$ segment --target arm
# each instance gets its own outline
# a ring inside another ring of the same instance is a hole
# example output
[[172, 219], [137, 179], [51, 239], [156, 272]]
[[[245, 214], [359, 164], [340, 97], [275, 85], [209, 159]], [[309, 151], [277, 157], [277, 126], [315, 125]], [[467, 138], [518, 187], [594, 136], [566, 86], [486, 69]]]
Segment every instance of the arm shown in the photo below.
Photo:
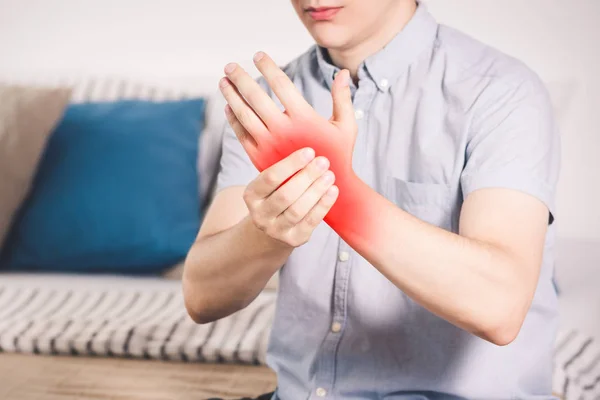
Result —
[[189, 252], [184, 266], [183, 287], [186, 307], [191, 317], [198, 323], [208, 322], [230, 314], [245, 307], [258, 295], [272, 275], [282, 266], [291, 252], [291, 248], [269, 237], [256, 227], [248, 215], [248, 211], [242, 199], [245, 188], [238, 186], [225, 189], [218, 193], [206, 215], [196, 241]]
[[[293, 249], [305, 243], [337, 199], [337, 187], [333, 185], [335, 176], [328, 171], [329, 163], [324, 157], [316, 157], [312, 149], [301, 149], [273, 165], [264, 171], [246, 187], [236, 186], [225, 189], [218, 193], [205, 218], [196, 242], [189, 252], [184, 266], [183, 287], [185, 304], [189, 314], [198, 323], [210, 322], [231, 314], [247, 306], [260, 292], [274, 273], [283, 265]], [[228, 119], [236, 134], [244, 141], [245, 132], [235, 117], [229, 112]]]
[[[397, 207], [360, 180], [351, 169], [351, 156], [356, 129], [352, 113], [352, 104], [344, 73], [337, 74], [332, 90], [334, 114], [330, 122], [318, 116], [302, 98], [293, 85], [265, 54], [254, 59], [257, 66], [286, 109], [285, 114], [275, 110], [250, 82], [249, 76], [240, 68], [229, 69], [227, 76], [249, 103], [244, 102], [236, 92], [224, 96], [243, 123], [250, 116], [262, 119], [267, 125], [260, 130], [247, 126], [253, 140], [243, 147], [259, 169], [269, 165], [278, 155], [287, 154], [301, 143], [313, 147], [331, 160], [331, 168], [336, 174], [340, 195], [325, 220], [345, 241], [403, 291], [432, 312], [458, 326], [496, 344], [507, 344], [516, 337], [532, 300], [539, 274], [548, 217], [548, 210], [554, 177], [547, 173], [552, 160], [547, 154], [553, 153], [553, 132], [547, 99], [534, 88], [533, 94], [510, 93], [501, 100], [492, 99], [480, 117], [479, 135], [471, 141], [466, 172], [471, 177], [462, 182], [466, 200], [462, 208], [459, 234], [449, 232], [421, 221]], [[534, 192], [534, 196], [527, 195], [528, 189]]]
[[532, 74], [523, 76], [521, 83], [497, 80], [478, 98], [466, 150], [466, 163], [461, 175], [461, 187], [465, 201], [462, 205], [457, 235], [423, 222], [391, 204], [368, 188], [361, 188], [367, 198], [361, 204], [365, 220], [377, 221], [371, 236], [365, 239], [354, 233], [356, 250], [408, 295], [430, 311], [454, 324], [495, 344], [502, 345], [510, 343], [518, 334], [531, 304], [538, 283], [548, 223], [560, 164], [559, 137], [553, 125], [552, 107], [545, 89], [537, 77]]
[[509, 189], [482, 189], [469, 195], [462, 208], [459, 235], [426, 223], [407, 213], [366, 187], [365, 200], [369, 202], [367, 214], [375, 204], [379, 211], [377, 216], [378, 228], [376, 246], [372, 238], [347, 238], [356, 245], [355, 249], [387, 278], [417, 302], [435, 314], [468, 331], [498, 345], [509, 344], [518, 333], [532, 301], [540, 270], [549, 211], [541, 201], [529, 195]]

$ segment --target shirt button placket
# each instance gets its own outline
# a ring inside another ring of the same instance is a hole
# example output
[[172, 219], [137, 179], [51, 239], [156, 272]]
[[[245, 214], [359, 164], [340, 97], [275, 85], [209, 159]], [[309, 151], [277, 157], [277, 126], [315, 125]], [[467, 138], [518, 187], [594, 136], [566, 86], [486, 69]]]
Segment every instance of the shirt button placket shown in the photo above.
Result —
[[333, 322], [331, 326], [331, 332], [334, 333], [338, 333], [340, 332], [342, 328], [342, 324], [341, 323], [336, 321], [337, 322]]
[[341, 262], [345, 262], [349, 260], [349, 253], [346, 251], [340, 251], [338, 255], [338, 260]]
[[[333, 291], [333, 302], [331, 326], [323, 344], [315, 385], [316, 387], [311, 398], [323, 398], [328, 396], [328, 389], [335, 385], [336, 353], [346, 318], [346, 296], [349, 274], [351, 266], [350, 258], [351, 250], [345, 242], [339, 239], [339, 243]], [[369, 90], [359, 88], [355, 93], [354, 101], [356, 121], [358, 125], [359, 131], [353, 158], [353, 165], [359, 172], [364, 161], [361, 156], [366, 146], [364, 142], [364, 120], [366, 115], [361, 106], [370, 104]]]

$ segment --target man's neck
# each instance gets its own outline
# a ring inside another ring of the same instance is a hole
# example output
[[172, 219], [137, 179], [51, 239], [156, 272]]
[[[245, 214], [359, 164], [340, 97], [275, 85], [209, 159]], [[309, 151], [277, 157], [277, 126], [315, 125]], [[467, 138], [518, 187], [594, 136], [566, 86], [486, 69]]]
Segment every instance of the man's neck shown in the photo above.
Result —
[[390, 11], [392, 14], [385, 25], [374, 34], [364, 41], [355, 46], [345, 49], [328, 49], [329, 56], [335, 65], [343, 69], [348, 69], [353, 80], [356, 82], [358, 68], [365, 59], [383, 49], [409, 22], [417, 9], [417, 5], [416, 1], [398, 1], [397, 7]]

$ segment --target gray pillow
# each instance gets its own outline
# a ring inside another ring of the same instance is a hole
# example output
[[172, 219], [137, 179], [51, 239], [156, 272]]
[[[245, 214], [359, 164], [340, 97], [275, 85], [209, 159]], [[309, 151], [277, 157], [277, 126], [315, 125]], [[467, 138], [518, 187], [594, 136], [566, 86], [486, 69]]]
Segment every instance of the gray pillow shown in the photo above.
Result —
[[64, 88], [47, 88], [5, 85], [0, 84], [0, 249], [5, 239], [14, 215], [29, 192], [40, 158], [43, 152], [49, 136], [61, 118], [69, 102], [71, 90]]

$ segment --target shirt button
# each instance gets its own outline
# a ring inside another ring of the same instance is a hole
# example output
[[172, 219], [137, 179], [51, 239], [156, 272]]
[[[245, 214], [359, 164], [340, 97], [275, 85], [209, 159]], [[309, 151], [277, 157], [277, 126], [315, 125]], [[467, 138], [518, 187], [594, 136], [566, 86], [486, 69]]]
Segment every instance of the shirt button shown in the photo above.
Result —
[[362, 110], [358, 109], [356, 110], [355, 111], [355, 118], [358, 120], [362, 119], [364, 116], [364, 112]]
[[382, 79], [380, 82], [380, 86], [383, 88], [387, 88], [389, 85], [389, 81], [386, 79]]
[[327, 395], [327, 391], [323, 388], [317, 388], [316, 391], [316, 395], [319, 397], [325, 397]]
[[334, 333], [336, 333], [340, 332], [342, 327], [341, 323], [337, 322], [333, 322], [331, 327], [331, 331]]
[[339, 261], [343, 262], [348, 261], [349, 257], [349, 253], [345, 251], [343, 251], [338, 254]]

